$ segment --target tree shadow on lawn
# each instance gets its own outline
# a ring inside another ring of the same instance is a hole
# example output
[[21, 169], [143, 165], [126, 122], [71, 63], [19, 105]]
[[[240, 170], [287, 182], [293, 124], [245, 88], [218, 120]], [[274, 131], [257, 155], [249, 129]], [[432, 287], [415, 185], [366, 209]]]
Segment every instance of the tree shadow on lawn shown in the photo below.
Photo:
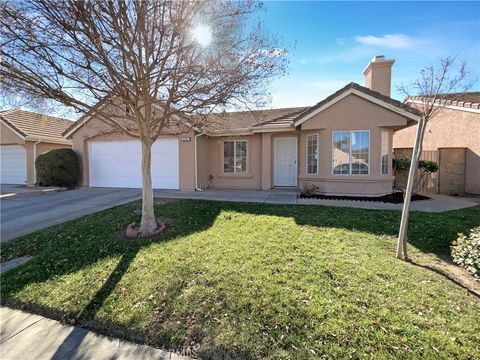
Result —
[[[137, 202], [93, 214], [25, 236], [2, 245], [2, 253], [10, 253], [16, 256], [29, 255], [36, 256], [32, 261], [2, 277], [2, 302], [32, 282], [43, 282], [53, 277], [78, 271], [105, 258], [120, 256], [121, 258], [114, 271], [82, 314], [90, 314], [96, 303], [101, 304], [122, 277], [136, 255], [142, 248], [158, 242], [172, 241], [210, 228], [222, 211], [231, 211], [256, 215], [287, 217], [292, 218], [296, 224], [329, 228], [340, 228], [359, 231], [381, 236], [396, 236], [401, 216], [400, 211], [384, 211], [349, 208], [303, 205], [281, 205], [208, 201], [202, 200], [157, 200], [156, 211], [157, 215], [172, 222], [168, 229], [167, 233], [158, 238], [143, 240], [128, 240], [122, 234], [128, 223], [139, 220], [139, 203]], [[465, 232], [480, 223], [480, 206], [473, 208], [440, 213], [430, 213], [412, 212], [410, 216], [409, 231], [409, 243], [424, 253], [430, 253], [440, 256], [450, 255], [449, 247], [459, 232]]]
[[[173, 223], [165, 234], [158, 238], [147, 240], [129, 240], [120, 235], [128, 223], [139, 220], [138, 210], [139, 204], [133, 203], [91, 215], [26, 236], [2, 246], [18, 255], [32, 254], [36, 256], [34, 260], [2, 277], [2, 303], [16, 307], [23, 307], [56, 319], [74, 319], [73, 322], [105, 332], [127, 337], [142, 342], [148, 342], [144, 334], [139, 337], [129, 332], [125, 325], [108, 324], [108, 328], [96, 325], [94, 320], [98, 311], [116, 287], [141, 249], [157, 242], [174, 241], [190, 234], [203, 231], [211, 227], [222, 210], [249, 214], [288, 217], [300, 225], [361, 231], [377, 235], [396, 236], [400, 220], [400, 211], [381, 211], [360, 209], [318, 206], [253, 204], [196, 200], [161, 201], [156, 209], [157, 215], [163, 218], [172, 219]], [[88, 303], [79, 313], [67, 314], [54, 309], [43, 308], [37, 304], [20, 303], [11, 297], [30, 284], [36, 282], [41, 283], [58, 276], [78, 271], [105, 258], [120, 256], [120, 260], [101, 287], [95, 293]], [[423, 252], [441, 255], [448, 254], [451, 241], [456, 238], [458, 232], [463, 232], [479, 224], [480, 206], [473, 209], [460, 210], [444, 213], [411, 213], [409, 229], [410, 243]]]

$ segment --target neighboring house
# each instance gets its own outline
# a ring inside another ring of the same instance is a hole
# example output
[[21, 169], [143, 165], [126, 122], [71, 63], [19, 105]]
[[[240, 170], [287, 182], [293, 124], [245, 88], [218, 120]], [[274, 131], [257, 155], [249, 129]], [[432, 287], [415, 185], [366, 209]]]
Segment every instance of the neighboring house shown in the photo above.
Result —
[[[317, 104], [309, 107], [221, 113], [209, 115], [205, 126], [191, 129], [181, 127], [167, 129], [164, 135], [157, 140], [152, 149], [152, 175], [154, 188], [192, 190], [211, 186], [215, 188], [268, 189], [275, 187], [288, 187], [301, 188], [307, 184], [315, 184], [321, 193], [375, 196], [392, 192], [394, 178], [391, 170], [393, 132], [414, 124], [418, 119], [418, 113], [408, 106], [390, 97], [391, 68], [394, 62], [378, 55], [364, 70], [367, 88], [352, 82]], [[119, 133], [91, 115], [85, 115], [63, 134], [72, 141], [74, 150], [78, 152], [83, 162], [83, 174], [82, 185], [104, 187], [141, 187], [141, 151], [140, 142]]]
[[[438, 192], [447, 194], [456, 193], [460, 194], [465, 193], [480, 194], [480, 92], [468, 92], [466, 93], [449, 94], [446, 99], [445, 107], [435, 114], [427, 125], [423, 143], [424, 152], [439, 163], [439, 174], [435, 178], [434, 192]], [[397, 153], [404, 153], [413, 147], [417, 126], [412, 126], [394, 133], [393, 145]], [[415, 98], [414, 101], [421, 101], [421, 98]]]
[[32, 185], [36, 183], [35, 159], [40, 155], [53, 149], [62, 148], [71, 148], [71, 141], [65, 139], [62, 134], [72, 123], [72, 121], [35, 113], [18, 109], [13, 109], [0, 112], [1, 139], [0, 144], [0, 162], [1, 166], [0, 177], [0, 183], [5, 184], [25, 184]]

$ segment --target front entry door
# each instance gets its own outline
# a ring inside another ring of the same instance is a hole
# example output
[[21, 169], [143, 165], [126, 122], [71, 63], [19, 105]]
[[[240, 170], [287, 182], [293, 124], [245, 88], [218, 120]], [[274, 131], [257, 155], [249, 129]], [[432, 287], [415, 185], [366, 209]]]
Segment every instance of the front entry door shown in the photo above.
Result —
[[293, 137], [289, 137], [287, 138], [276, 138], [274, 145], [274, 186], [297, 186], [297, 139]]

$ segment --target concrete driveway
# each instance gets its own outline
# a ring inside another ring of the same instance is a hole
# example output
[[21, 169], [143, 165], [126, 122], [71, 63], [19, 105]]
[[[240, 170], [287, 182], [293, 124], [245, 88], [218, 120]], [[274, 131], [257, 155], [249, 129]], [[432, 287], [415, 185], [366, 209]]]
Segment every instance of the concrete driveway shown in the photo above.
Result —
[[90, 214], [99, 211], [136, 200], [141, 198], [141, 189], [88, 188], [81, 188], [76, 190], [52, 193], [35, 196], [23, 197], [2, 200], [0, 205], [1, 209], [1, 236], [0, 241], [4, 242], [20, 236]]

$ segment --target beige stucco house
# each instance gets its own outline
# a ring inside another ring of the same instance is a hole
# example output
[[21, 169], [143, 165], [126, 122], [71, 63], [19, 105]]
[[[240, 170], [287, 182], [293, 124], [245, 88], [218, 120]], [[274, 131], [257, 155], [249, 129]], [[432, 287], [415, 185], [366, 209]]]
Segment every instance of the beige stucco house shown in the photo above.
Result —
[[[442, 193], [460, 193], [480, 194], [480, 92], [468, 92], [464, 93], [449, 94], [443, 108], [428, 122], [423, 142], [423, 150], [432, 154], [440, 166], [439, 174], [435, 179], [437, 183], [436, 190]], [[396, 132], [393, 139], [393, 146], [400, 152], [413, 147], [417, 126], [412, 126]], [[411, 101], [422, 101], [419, 97]]]
[[13, 109], [0, 112], [0, 183], [5, 184], [23, 184], [32, 185], [36, 183], [35, 159], [40, 155], [53, 149], [62, 148], [72, 148], [72, 142], [64, 138], [62, 134], [73, 122], [68, 120], [35, 113], [18, 109]]
[[[152, 150], [152, 175], [154, 188], [193, 190], [207, 188], [270, 189], [276, 187], [302, 188], [305, 184], [315, 184], [321, 193], [375, 196], [392, 192], [394, 178], [391, 169], [393, 133], [415, 123], [419, 115], [410, 107], [390, 97], [391, 68], [394, 62], [380, 56], [373, 58], [364, 71], [366, 87], [350, 83], [314, 106], [299, 108], [288, 108], [242, 112], [232, 112], [209, 115], [205, 125], [200, 127], [169, 129], [155, 143]], [[63, 134], [73, 142], [73, 148], [82, 157], [83, 173], [82, 185], [105, 187], [141, 187], [140, 163], [141, 150], [139, 141], [116, 132], [92, 115], [82, 117]]]

